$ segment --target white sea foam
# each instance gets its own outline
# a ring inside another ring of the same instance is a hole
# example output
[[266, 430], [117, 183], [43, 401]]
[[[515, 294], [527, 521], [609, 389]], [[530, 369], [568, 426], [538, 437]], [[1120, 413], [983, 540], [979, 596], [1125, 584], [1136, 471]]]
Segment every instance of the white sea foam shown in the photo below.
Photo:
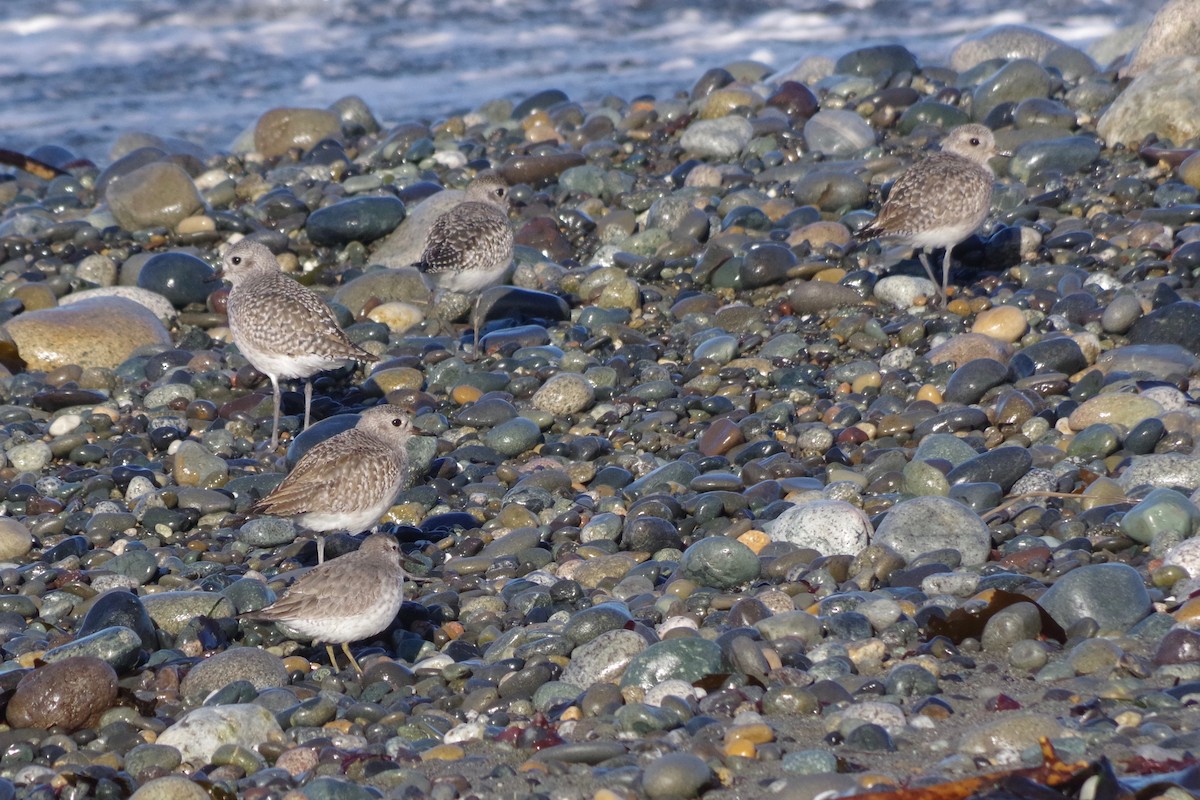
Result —
[[1053, 0], [1015, 5], [1005, 0], [968, 0], [949, 6], [942, 0], [762, 0], [752, 5], [706, 0], [684, 4], [635, 0], [240, 0], [5, 0], [0, 6], [0, 147], [23, 149], [56, 142], [102, 162], [115, 136], [132, 129], [188, 139], [218, 150], [270, 106], [324, 106], [347, 94], [358, 94], [384, 120], [443, 116], [497, 97], [517, 98], [553, 86], [584, 102], [607, 95], [668, 94], [687, 89], [706, 68], [751, 58], [777, 69], [816, 53], [836, 56], [858, 45], [902, 42], [924, 60], [941, 61], [960, 37], [997, 23], [1028, 23], [1075, 43], [1095, 38], [1146, 14], [1136, 0]]

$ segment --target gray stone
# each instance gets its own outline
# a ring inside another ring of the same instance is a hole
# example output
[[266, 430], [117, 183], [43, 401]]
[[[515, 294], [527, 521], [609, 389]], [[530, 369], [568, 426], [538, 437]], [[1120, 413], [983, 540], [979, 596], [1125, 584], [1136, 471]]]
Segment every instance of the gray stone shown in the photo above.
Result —
[[840, 500], [817, 500], [789, 508], [762, 527], [773, 541], [788, 542], [803, 548], [811, 548], [824, 555], [850, 554], [857, 555], [869, 542], [872, 531], [870, 521], [859, 508]]
[[680, 145], [686, 150], [700, 157], [712, 157], [720, 159], [731, 159], [737, 157], [751, 140], [753, 133], [753, 128], [749, 120], [736, 116], [727, 116], [714, 119], [701, 119], [694, 122], [686, 129], [680, 139]]
[[1097, 130], [1110, 148], [1118, 144], [1135, 146], [1148, 135], [1152, 134], [1180, 145], [1200, 134], [1200, 56], [1188, 56], [1158, 62], [1148, 67], [1122, 92], [1098, 121]]
[[1095, 619], [1103, 632], [1124, 632], [1151, 612], [1151, 600], [1143, 580], [1135, 569], [1125, 564], [1105, 563], [1080, 567], [1062, 575], [1037, 601], [1062, 627], [1067, 628], [1085, 618]]
[[972, 566], [985, 563], [990, 555], [991, 545], [990, 532], [981, 519], [964, 504], [946, 497], [928, 496], [900, 502], [887, 512], [875, 533], [874, 543], [889, 547], [909, 561], [926, 552], [947, 548], [960, 552], [963, 565]]
[[194, 704], [202, 702], [210, 693], [236, 681], [242, 680], [249, 681], [258, 692], [265, 689], [282, 687], [288, 684], [288, 674], [279, 657], [257, 647], [237, 647], [226, 650], [196, 664], [186, 675], [180, 685], [180, 693], [185, 701]]
[[175, 747], [179, 751], [184, 761], [194, 765], [210, 764], [213, 755], [220, 746], [229, 744], [253, 750], [265, 742], [283, 740], [283, 732], [273, 714], [262, 706], [250, 704], [232, 704], [197, 708], [189, 712], [159, 735], [157, 744]]

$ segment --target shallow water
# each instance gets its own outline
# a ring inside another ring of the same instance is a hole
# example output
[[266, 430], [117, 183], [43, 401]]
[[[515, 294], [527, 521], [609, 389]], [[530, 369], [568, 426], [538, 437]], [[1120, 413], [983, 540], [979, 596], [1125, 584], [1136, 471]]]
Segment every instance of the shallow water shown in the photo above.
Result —
[[674, 4], [637, 0], [583, 0], [570, 4], [546, 0], [133, 0], [8, 0], [0, 5], [0, 147], [29, 150], [41, 144], [56, 143], [102, 161], [121, 132], [141, 130], [221, 149], [268, 108], [281, 105], [324, 106], [348, 94], [358, 94], [386, 121], [443, 116], [497, 97], [519, 98], [542, 88], [559, 87], [576, 99], [670, 93], [685, 89], [708, 67], [739, 59], [755, 59], [780, 69], [816, 52], [835, 56], [863, 43], [902, 42], [924, 60], [940, 61], [963, 35], [999, 23], [1026, 23], [1079, 45], [1147, 16], [1153, 10], [1136, 1], [1070, 0], [1017, 4], [996, 0], [869, 0], [730, 3], [716, 0]]

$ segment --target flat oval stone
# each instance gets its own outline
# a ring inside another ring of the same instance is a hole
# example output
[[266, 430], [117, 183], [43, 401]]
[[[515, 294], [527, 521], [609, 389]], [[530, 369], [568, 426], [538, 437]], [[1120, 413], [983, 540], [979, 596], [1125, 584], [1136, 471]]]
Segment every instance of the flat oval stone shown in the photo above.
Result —
[[760, 567], [757, 555], [750, 548], [738, 541], [724, 536], [715, 536], [702, 539], [688, 547], [679, 561], [679, 571], [681, 576], [704, 586], [710, 586], [720, 589], [729, 589], [746, 584], [758, 576]]
[[978, 402], [987, 391], [1006, 382], [1009, 376], [1009, 369], [1007, 365], [993, 359], [986, 358], [972, 360], [961, 366], [952, 374], [943, 395], [945, 401], [970, 405]]
[[873, 543], [889, 547], [909, 561], [924, 553], [947, 548], [958, 552], [964, 565], [971, 566], [986, 563], [991, 551], [991, 534], [987, 527], [977, 515], [962, 503], [945, 497], [927, 496], [904, 501], [895, 505], [889, 510], [876, 530]]
[[1087, 400], [1072, 412], [1068, 419], [1068, 423], [1072, 430], [1081, 431], [1090, 426], [1101, 423], [1110, 423], [1123, 426], [1127, 430], [1132, 429], [1144, 420], [1161, 416], [1165, 411], [1159, 403], [1147, 397], [1120, 392], [1101, 394]]
[[356, 241], [365, 243], [372, 242], [392, 232], [403, 221], [406, 211], [404, 203], [393, 195], [358, 196], [318, 209], [310, 214], [305, 224], [305, 229], [311, 241], [320, 246], [338, 247]]
[[1033, 465], [1032, 455], [1023, 447], [1009, 446], [998, 448], [978, 455], [952, 469], [946, 476], [950, 484], [988, 482], [997, 483], [1007, 492], [1016, 482], [1028, 472]]
[[1101, 631], [1124, 632], [1147, 615], [1151, 609], [1150, 597], [1143, 580], [1136, 570], [1128, 565], [1117, 563], [1084, 565], [1059, 578], [1037, 601], [1064, 630], [1087, 617], [1095, 620]]
[[636, 656], [625, 669], [621, 679], [621, 687], [637, 687], [647, 690], [658, 684], [668, 680], [681, 680], [692, 683], [708, 675], [721, 673], [726, 667], [721, 649], [717, 643], [696, 637], [670, 639], [652, 644]]
[[207, 297], [221, 285], [216, 277], [215, 270], [205, 261], [189, 253], [181, 252], [165, 252], [156, 254], [145, 261], [138, 272], [137, 287], [162, 295], [178, 308], [193, 303], [204, 303]]

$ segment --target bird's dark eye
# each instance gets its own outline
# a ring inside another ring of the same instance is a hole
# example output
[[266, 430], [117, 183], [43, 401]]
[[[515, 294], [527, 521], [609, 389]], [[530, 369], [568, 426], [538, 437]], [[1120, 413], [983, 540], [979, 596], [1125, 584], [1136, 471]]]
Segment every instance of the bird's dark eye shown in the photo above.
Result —
[[240, 265], [242, 262], [242, 258], [239, 256], [233, 256], [230, 260], [233, 265]]
[[981, 143], [980, 139], [976, 138], [972, 138], [969, 143], [973, 146], [979, 146]]
[[392, 418], [392, 425], [395, 427], [403, 427], [403, 420], [400, 418]]
[[497, 188], [495, 191], [495, 195], [502, 198], [505, 194], [505, 190], [502, 188]]

